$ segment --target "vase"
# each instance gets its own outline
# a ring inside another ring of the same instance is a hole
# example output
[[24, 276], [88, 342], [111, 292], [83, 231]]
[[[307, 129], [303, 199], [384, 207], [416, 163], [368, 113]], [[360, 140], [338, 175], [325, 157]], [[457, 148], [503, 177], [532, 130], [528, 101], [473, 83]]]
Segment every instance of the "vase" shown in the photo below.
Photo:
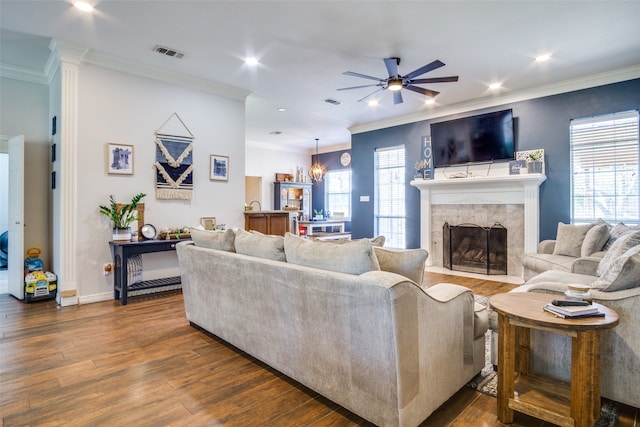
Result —
[[543, 163], [542, 161], [529, 161], [527, 164], [528, 173], [542, 173], [542, 169]]
[[132, 228], [129, 227], [125, 228], [113, 228], [112, 233], [112, 240], [115, 241], [130, 241], [131, 239], [131, 229]]

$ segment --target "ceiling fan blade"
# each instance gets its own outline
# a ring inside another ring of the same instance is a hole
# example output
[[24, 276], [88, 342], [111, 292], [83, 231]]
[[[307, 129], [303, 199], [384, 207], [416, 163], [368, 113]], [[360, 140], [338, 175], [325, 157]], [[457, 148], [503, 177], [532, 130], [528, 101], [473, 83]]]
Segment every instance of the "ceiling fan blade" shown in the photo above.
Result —
[[433, 97], [434, 97], [440, 93], [441, 92], [435, 91], [434, 91], [420, 87], [411, 85], [408, 85], [404, 88], [424, 95], [426, 96]]
[[380, 91], [384, 89], [384, 87], [382, 87], [373, 92], [358, 100], [357, 102], [359, 102], [363, 101], [369, 97]]
[[402, 96], [401, 91], [396, 91], [394, 92], [393, 93], [393, 99], [394, 105], [397, 104], [403, 103], [403, 99]]
[[382, 79], [375, 77], [362, 74], [349, 71], [345, 72], [344, 71], [343, 75], [347, 75], [357, 77], [373, 80], [379, 81], [381, 82], [386, 81], [386, 79]]
[[381, 86], [381, 84], [373, 84], [371, 85], [367, 85], [355, 86], [351, 87], [339, 88], [337, 89], [338, 91], [356, 89], [368, 87], [377, 86]]
[[384, 60], [386, 68], [388, 72], [389, 77], [394, 77], [398, 75], [398, 69], [399, 59], [397, 58], [385, 58]]
[[417, 69], [410, 73], [405, 76], [404, 77], [405, 80], [409, 80], [413, 78], [421, 75], [441, 67], [445, 65], [445, 64], [438, 60], [433, 61], [433, 62], [422, 67]]
[[413, 84], [423, 84], [434, 83], [453, 82], [457, 82], [459, 78], [458, 76], [452, 76], [448, 77], [442, 77], [430, 78], [418, 79], [414, 79], [408, 82], [408, 83]]

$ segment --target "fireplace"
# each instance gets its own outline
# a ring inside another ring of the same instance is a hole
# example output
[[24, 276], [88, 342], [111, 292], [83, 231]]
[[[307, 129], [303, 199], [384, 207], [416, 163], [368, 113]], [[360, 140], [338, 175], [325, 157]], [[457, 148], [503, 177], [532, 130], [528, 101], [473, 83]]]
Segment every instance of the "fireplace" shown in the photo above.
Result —
[[507, 245], [507, 229], [497, 222], [489, 228], [473, 224], [450, 225], [446, 222], [443, 227], [443, 266], [452, 270], [491, 275], [492, 274], [506, 275], [508, 270]]

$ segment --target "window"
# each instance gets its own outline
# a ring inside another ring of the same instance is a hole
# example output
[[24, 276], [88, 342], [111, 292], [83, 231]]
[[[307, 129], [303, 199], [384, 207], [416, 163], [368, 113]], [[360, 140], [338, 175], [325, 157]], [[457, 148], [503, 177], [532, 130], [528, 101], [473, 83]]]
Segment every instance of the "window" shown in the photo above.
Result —
[[577, 223], [589, 223], [601, 218], [611, 223], [622, 221], [631, 224], [638, 224], [640, 208], [639, 187], [639, 143], [638, 110], [572, 120], [570, 124], [572, 222]]
[[332, 213], [339, 212], [343, 212], [346, 219], [351, 217], [351, 169], [341, 169], [328, 171], [325, 178], [325, 184], [324, 188], [325, 192], [325, 206], [327, 211]]
[[386, 239], [385, 246], [402, 249], [406, 248], [406, 242], [405, 225], [406, 221], [405, 206], [405, 150], [404, 145], [375, 150], [375, 206], [374, 231], [376, 235], [384, 235]]

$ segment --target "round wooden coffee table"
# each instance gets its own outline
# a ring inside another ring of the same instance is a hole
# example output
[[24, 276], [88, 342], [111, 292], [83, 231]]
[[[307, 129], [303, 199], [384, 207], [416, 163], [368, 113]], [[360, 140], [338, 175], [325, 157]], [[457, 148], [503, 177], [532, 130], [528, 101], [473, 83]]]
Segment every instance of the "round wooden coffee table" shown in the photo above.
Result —
[[[543, 310], [544, 305], [561, 296], [550, 294], [527, 292], [514, 292], [492, 296], [489, 301], [491, 306], [498, 314], [498, 382], [497, 408], [499, 421], [512, 424], [515, 410], [564, 427], [592, 427], [600, 415], [600, 330], [617, 326], [619, 318], [615, 311], [599, 304], [593, 304], [606, 314], [602, 317], [574, 319], [563, 319]], [[530, 373], [530, 329], [541, 330], [572, 337], [571, 383], [567, 384], [550, 378]]]

